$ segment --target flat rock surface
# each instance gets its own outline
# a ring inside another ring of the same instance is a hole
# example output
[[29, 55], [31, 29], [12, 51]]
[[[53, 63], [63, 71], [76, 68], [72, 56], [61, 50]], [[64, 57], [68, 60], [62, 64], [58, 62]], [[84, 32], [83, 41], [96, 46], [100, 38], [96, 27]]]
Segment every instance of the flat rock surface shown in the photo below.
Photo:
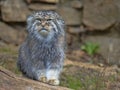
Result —
[[72, 0], [71, 3], [71, 7], [78, 9], [81, 9], [83, 7], [83, 3], [82, 0]]
[[82, 21], [81, 19], [81, 15], [80, 11], [77, 10], [69, 7], [61, 7], [59, 8], [58, 9], [58, 13], [60, 13], [60, 14], [63, 18], [65, 21], [67, 25], [80, 25]]
[[46, 4], [36, 3], [31, 4], [29, 5], [29, 9], [36, 10], [56, 10], [57, 6], [56, 5]]
[[17, 31], [14, 29], [1, 22], [0, 23], [0, 28], [1, 26], [0, 31], [0, 38], [7, 43], [12, 43], [16, 41], [17, 39]]
[[119, 14], [118, 13], [118, 8], [116, 7], [116, 3], [112, 0], [84, 0], [84, 4], [83, 17], [83, 23], [86, 25], [95, 29], [102, 30], [104, 30], [113, 25], [116, 21]]
[[29, 3], [34, 2], [38, 2], [51, 3], [58, 3], [60, 1], [58, 0], [25, 0]]
[[2, 3], [1, 7], [2, 19], [5, 21], [10, 22], [8, 21], [12, 21], [15, 22], [13, 21], [18, 22], [22, 22], [26, 20], [26, 17], [29, 13], [29, 11], [24, 1], [22, 0], [6, 0]]
[[0, 90], [72, 90], [70, 89], [58, 86], [53, 86], [39, 82], [24, 78], [18, 77], [16, 75], [0, 66]]

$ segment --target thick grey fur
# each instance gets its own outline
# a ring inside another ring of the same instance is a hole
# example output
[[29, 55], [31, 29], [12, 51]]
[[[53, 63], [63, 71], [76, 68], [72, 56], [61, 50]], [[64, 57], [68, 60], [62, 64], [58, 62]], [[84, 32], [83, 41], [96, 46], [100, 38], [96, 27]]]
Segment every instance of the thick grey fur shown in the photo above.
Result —
[[[39, 80], [42, 75], [46, 75], [47, 71], [51, 70], [50, 69], [54, 70], [58, 72], [58, 77], [56, 78], [59, 78], [60, 73], [62, 69], [65, 56], [65, 39], [64, 22], [62, 19], [56, 12], [52, 11], [38, 11], [29, 16], [27, 20], [27, 27], [28, 35], [26, 39], [22, 45], [20, 46], [18, 59], [17, 64], [18, 68], [28, 77], [34, 79]], [[42, 38], [39, 33], [35, 30], [34, 29], [33, 23], [35, 18], [36, 18], [36, 13], [48, 13], [55, 17], [53, 21], [55, 24], [57, 28], [52, 28], [56, 30], [52, 30], [48, 36], [48, 38]]]

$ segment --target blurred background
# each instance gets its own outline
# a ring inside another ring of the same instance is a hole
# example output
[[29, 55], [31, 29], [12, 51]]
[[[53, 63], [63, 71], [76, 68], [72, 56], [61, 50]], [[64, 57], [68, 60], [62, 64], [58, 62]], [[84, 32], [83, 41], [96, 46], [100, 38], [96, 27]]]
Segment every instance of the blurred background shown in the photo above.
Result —
[[26, 27], [26, 17], [34, 11], [43, 10], [52, 10], [57, 12], [62, 16], [65, 21], [66, 25], [67, 45], [66, 57], [65, 64], [63, 72], [61, 76], [61, 86], [63, 86], [71, 88], [77, 90], [119, 90], [120, 88], [120, 68], [119, 70], [120, 64], [120, 0], [0, 0], [0, 66], [1, 66], [17, 74], [18, 75], [22, 75], [16, 67], [16, 61], [18, 56], [18, 51], [20, 44], [24, 41], [26, 36], [27, 36]]

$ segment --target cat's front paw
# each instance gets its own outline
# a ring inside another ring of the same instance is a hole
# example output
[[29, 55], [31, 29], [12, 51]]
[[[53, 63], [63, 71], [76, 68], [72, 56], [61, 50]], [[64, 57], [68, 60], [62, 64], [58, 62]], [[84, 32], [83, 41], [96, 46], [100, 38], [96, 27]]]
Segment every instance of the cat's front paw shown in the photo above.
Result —
[[60, 83], [61, 82], [57, 79], [51, 79], [47, 81], [48, 84], [53, 85], [59, 85]]
[[47, 82], [47, 78], [44, 76], [42, 77], [41, 78], [40, 76], [39, 81], [42, 82], [46, 83]]

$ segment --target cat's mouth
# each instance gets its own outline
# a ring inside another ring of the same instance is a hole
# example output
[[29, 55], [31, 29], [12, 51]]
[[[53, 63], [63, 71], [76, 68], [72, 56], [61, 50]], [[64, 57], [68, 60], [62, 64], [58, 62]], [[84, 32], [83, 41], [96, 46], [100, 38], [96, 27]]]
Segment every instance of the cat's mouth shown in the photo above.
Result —
[[48, 31], [46, 28], [42, 28], [38, 30], [39, 32], [44, 31]]
[[43, 28], [39, 30], [40, 35], [42, 35], [44, 37], [48, 36], [49, 32], [47, 29]]

